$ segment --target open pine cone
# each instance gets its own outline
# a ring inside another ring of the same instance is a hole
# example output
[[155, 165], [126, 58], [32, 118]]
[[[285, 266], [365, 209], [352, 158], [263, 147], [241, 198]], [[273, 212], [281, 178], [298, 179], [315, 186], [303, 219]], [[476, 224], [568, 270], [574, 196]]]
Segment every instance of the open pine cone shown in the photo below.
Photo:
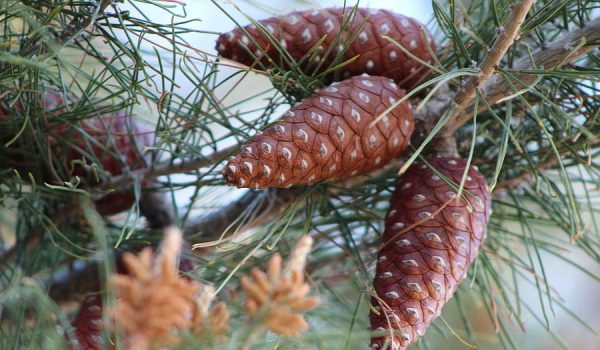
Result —
[[281, 187], [325, 181], [336, 178], [344, 178], [369, 172], [383, 166], [403, 151], [408, 145], [414, 126], [412, 111], [407, 101], [400, 104], [389, 113], [373, 123], [384, 111], [404, 96], [404, 91], [399, 89], [390, 79], [382, 77], [359, 76], [351, 78], [324, 88], [296, 105], [279, 121], [254, 137], [243, 147], [241, 152], [229, 161], [224, 171], [224, 176], [228, 182], [241, 188], [256, 188]]
[[[289, 65], [271, 40], [278, 40], [294, 60], [299, 61], [316, 46], [320, 39], [325, 38], [312, 60], [305, 60], [302, 68], [307, 72], [312, 72], [318, 67], [318, 73], [331, 67], [337, 55], [342, 63], [358, 55], [358, 58], [340, 69], [343, 78], [365, 73], [393, 78], [402, 88], [411, 89], [426, 78], [429, 68], [408, 56], [393, 43], [383, 38], [389, 36], [421, 60], [429, 63], [433, 62], [428, 46], [435, 49], [431, 36], [425, 27], [415, 19], [387, 10], [359, 8], [352, 17], [353, 8], [325, 8], [327, 9], [293, 12], [283, 17], [274, 17], [259, 21], [263, 28], [251, 25], [220, 35], [217, 41], [217, 49], [220, 55], [250, 66], [260, 58], [260, 63], [266, 68], [282, 62], [286, 69]], [[270, 32], [269, 37], [264, 32]], [[364, 28], [360, 28], [364, 21]]]
[[440, 313], [441, 309], [450, 298], [466, 274], [469, 264], [473, 261], [486, 234], [486, 229], [491, 210], [491, 199], [484, 176], [474, 167], [469, 168], [462, 196], [456, 200], [457, 191], [444, 182], [443, 177], [459, 185], [467, 163], [461, 158], [437, 158], [430, 161], [430, 165], [440, 173], [436, 173], [424, 164], [414, 164], [401, 178], [391, 199], [382, 245], [379, 253], [374, 285], [378, 297], [372, 299], [373, 309], [370, 314], [371, 330], [378, 333], [371, 341], [371, 349], [384, 349], [384, 344], [388, 344], [388, 349], [404, 349], [424, 334], [425, 330]]

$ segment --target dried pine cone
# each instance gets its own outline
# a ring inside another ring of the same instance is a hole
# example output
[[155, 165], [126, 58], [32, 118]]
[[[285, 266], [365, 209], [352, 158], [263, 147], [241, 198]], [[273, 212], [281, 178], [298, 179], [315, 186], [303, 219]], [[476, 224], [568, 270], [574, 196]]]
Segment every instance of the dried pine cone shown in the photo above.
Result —
[[[220, 55], [250, 66], [261, 56], [261, 64], [268, 67], [276, 63], [285, 62], [271, 40], [278, 40], [296, 61], [300, 60], [324, 37], [320, 52], [313, 56], [314, 60], [306, 60], [302, 68], [311, 73], [319, 65], [318, 72], [322, 72], [331, 67], [336, 56], [340, 55], [341, 63], [358, 55], [359, 58], [340, 69], [344, 78], [365, 73], [393, 78], [402, 88], [411, 89], [423, 80], [430, 69], [408, 56], [393, 43], [382, 37], [389, 36], [423, 61], [433, 62], [428, 49], [427, 39], [432, 50], [435, 49], [431, 36], [425, 27], [415, 19], [387, 10], [379, 10], [358, 8], [354, 18], [350, 17], [352, 8], [325, 8], [327, 9], [294, 12], [282, 17], [274, 17], [259, 21], [265, 29], [251, 25], [220, 35], [217, 41], [217, 49]], [[264, 30], [270, 32], [272, 39], [265, 35]]]
[[404, 96], [404, 91], [399, 89], [391, 80], [381, 77], [360, 76], [351, 78], [323, 89], [294, 106], [280, 121], [254, 137], [243, 148], [241, 152], [229, 161], [224, 171], [224, 176], [228, 182], [241, 188], [255, 188], [280, 187], [324, 181], [336, 178], [345, 178], [360, 174], [364, 174], [381, 167], [403, 151], [408, 144], [414, 127], [412, 112], [408, 102], [403, 102], [386, 115], [373, 124], [377, 117], [398, 100]]
[[456, 201], [456, 190], [447, 185], [442, 178], [444, 177], [459, 185], [467, 162], [458, 158], [437, 158], [430, 161], [431, 166], [440, 173], [435, 173], [425, 165], [414, 165], [402, 176], [392, 197], [383, 238], [384, 243], [379, 253], [374, 286], [378, 296], [372, 300], [373, 308], [370, 315], [371, 330], [379, 332], [371, 341], [371, 349], [384, 349], [384, 344], [388, 344], [390, 349], [404, 349], [424, 334], [425, 330], [435, 318], [439, 316], [443, 305], [449, 300], [466, 273], [468, 265], [473, 261], [486, 234], [486, 228], [491, 210], [491, 199], [484, 176], [474, 166], [469, 170], [462, 196]]

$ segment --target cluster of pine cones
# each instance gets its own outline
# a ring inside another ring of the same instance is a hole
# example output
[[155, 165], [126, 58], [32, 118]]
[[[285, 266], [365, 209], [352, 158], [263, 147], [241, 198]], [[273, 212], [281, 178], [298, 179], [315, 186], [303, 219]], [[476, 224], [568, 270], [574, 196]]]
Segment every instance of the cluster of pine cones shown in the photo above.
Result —
[[[221, 35], [216, 43], [220, 56], [248, 65], [268, 68], [278, 65], [284, 69], [299, 60], [303, 69], [317, 68], [314, 73], [324, 72], [333, 65], [358, 57], [324, 79], [331, 84], [298, 103], [272, 125], [255, 136], [225, 165], [224, 176], [227, 182], [240, 188], [254, 188], [285, 187], [329, 181], [365, 174], [382, 167], [404, 151], [409, 143], [414, 127], [412, 110], [404, 91], [414, 88], [427, 77], [435, 46], [428, 31], [414, 19], [385, 10], [331, 8], [290, 13], [286, 16], [266, 19]], [[467, 162], [459, 158], [437, 157], [423, 164], [415, 163], [400, 178], [389, 206], [382, 243], [378, 256], [371, 310], [372, 349], [404, 349], [421, 336], [457, 288], [485, 237], [491, 206], [491, 197], [484, 177], [474, 166], [466, 170]], [[464, 191], [457, 191], [464, 176]]]

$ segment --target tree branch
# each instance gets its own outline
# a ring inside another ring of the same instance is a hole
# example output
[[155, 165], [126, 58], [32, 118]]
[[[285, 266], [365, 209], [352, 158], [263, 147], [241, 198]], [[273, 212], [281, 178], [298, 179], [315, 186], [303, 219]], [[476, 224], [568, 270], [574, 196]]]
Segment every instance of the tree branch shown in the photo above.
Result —
[[[600, 45], [600, 17], [591, 21], [581, 28], [568, 32], [555, 41], [551, 43], [545, 48], [535, 51], [530, 57], [526, 56], [519, 59], [515, 62], [513, 70], [521, 70], [535, 68], [555, 69], [567, 64], [588, 53]], [[486, 98], [490, 104], [494, 104], [498, 103], [515, 92], [511, 86], [505, 82], [502, 76], [497, 76], [487, 81], [483, 88]], [[517, 88], [525, 89], [536, 80], [537, 74], [525, 73], [514, 75], [522, 84], [517, 81], [513, 82]]]
[[533, 4], [535, 0], [522, 0], [521, 2], [513, 6], [511, 11], [507, 18], [503, 27], [498, 28], [500, 34], [487, 54], [481, 63], [480, 68], [480, 72], [469, 80], [456, 94], [454, 100], [456, 104], [452, 112], [450, 119], [443, 132], [446, 135], [451, 134], [466, 121], [465, 118], [456, 118], [461, 115], [467, 106], [472, 103], [476, 95], [477, 89], [490, 79], [493, 73], [498, 69], [500, 62], [510, 47], [518, 36], [521, 27], [529, 10]]
[[183, 173], [194, 171], [200, 168], [211, 166], [221, 161], [235, 152], [239, 149], [240, 145], [234, 145], [215, 152], [205, 157], [199, 158], [187, 159], [177, 164], [167, 163], [131, 171], [120, 175], [108, 178], [95, 188], [102, 190], [115, 189], [121, 189], [130, 185], [136, 180], [152, 180], [160, 176]]
[[[555, 69], [570, 63], [600, 46], [600, 18], [592, 20], [583, 27], [566, 33], [543, 49], [536, 50], [531, 55], [519, 58], [513, 65], [512, 71], [516, 72], [515, 81], [511, 81], [514, 86], [522, 90], [527, 89], [539, 76], [533, 73], [518, 73], [519, 70], [536, 69], [536, 68]], [[416, 125], [415, 135], [419, 138], [413, 140], [413, 144], [419, 144], [431, 131], [444, 111], [452, 105], [453, 96], [446, 87], [438, 91], [432, 100], [438, 99], [431, 107], [429, 102], [424, 111], [415, 113]], [[503, 76], [497, 75], [489, 78], [480, 88], [481, 95], [485, 97], [490, 106], [504, 101], [517, 92], [511, 85], [506, 82]], [[446, 124], [444, 131], [436, 138], [444, 138], [453, 133], [472, 117], [473, 101], [471, 100], [457, 117]], [[479, 103], [479, 111], [486, 110], [486, 105]]]
[[[185, 227], [184, 232], [188, 241], [192, 238], [200, 237], [205, 241], [217, 240], [221, 236], [230, 232], [234, 232], [261, 225], [270, 222], [285, 210], [294, 201], [305, 191], [304, 187], [296, 188], [273, 188], [262, 191], [257, 191], [253, 190], [248, 192], [236, 201], [222, 208], [211, 212], [204, 216], [191, 220]], [[240, 218], [245, 214], [248, 214], [245, 218]]]

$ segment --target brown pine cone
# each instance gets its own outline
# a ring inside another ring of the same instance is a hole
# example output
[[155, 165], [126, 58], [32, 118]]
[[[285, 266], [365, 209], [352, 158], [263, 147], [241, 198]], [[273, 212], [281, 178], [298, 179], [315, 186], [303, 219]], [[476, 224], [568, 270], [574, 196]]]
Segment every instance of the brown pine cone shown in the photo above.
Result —
[[[338, 64], [359, 55], [358, 59], [340, 69], [343, 78], [364, 73], [392, 78], [403, 88], [409, 90], [413, 88], [425, 79], [430, 69], [408, 56], [393, 43], [382, 37], [388, 36], [398, 42], [417, 57], [426, 62], [433, 63], [432, 57], [429, 53], [427, 39], [432, 50], [436, 49], [430, 34], [424, 26], [415, 19], [387, 10], [379, 10], [358, 8], [355, 17], [348, 19], [351, 14], [351, 8], [327, 8], [321, 10], [297, 11], [282, 17], [274, 17], [259, 21], [265, 29], [261, 30], [254, 25], [243, 27], [220, 35], [217, 41], [217, 50], [220, 55], [250, 66], [259, 58], [262, 65], [267, 68], [276, 64], [289, 68], [284, 59], [271, 40], [278, 40], [294, 60], [299, 61], [324, 37], [321, 50], [314, 57], [314, 61], [306, 60], [302, 66], [304, 71], [311, 74], [320, 63], [319, 73], [331, 67], [337, 55], [341, 55]], [[271, 32], [271, 39], [264, 34], [264, 30]], [[342, 30], [342, 22], [346, 23]], [[329, 77], [328, 82], [335, 77]], [[424, 31], [426, 39], [420, 29]]]
[[394, 103], [404, 96], [404, 91], [399, 89], [390, 79], [381, 77], [359, 76], [337, 83], [321, 90], [297, 104], [272, 126], [252, 138], [234, 158], [230, 159], [224, 171], [224, 176], [229, 183], [240, 188], [255, 188], [280, 187], [319, 182], [337, 178], [345, 178], [360, 174], [364, 174], [381, 167], [403, 151], [409, 143], [414, 125], [412, 111], [407, 101], [403, 102], [372, 126], [372, 122]]
[[[81, 122], [81, 128], [88, 138], [94, 138], [90, 141], [91, 147], [84, 141], [84, 134], [79, 130], [69, 130], [63, 125], [56, 128], [53, 133], [71, 133], [69, 138], [84, 152], [80, 153], [73, 148], [68, 149], [64, 167], [71, 176], [87, 177], [91, 184], [96, 184], [95, 176], [78, 163], [72, 163], [86, 157], [86, 164], [98, 160], [101, 164], [102, 169], [113, 176], [122, 175], [125, 166], [132, 170], [144, 168], [150, 162], [151, 154], [143, 151], [145, 147], [151, 147], [154, 143], [154, 131], [145, 124], [129, 117], [125, 114], [119, 112], [91, 118]], [[135, 198], [133, 191], [116, 191], [95, 200], [96, 208], [101, 215], [113, 215], [129, 209], [133, 205]], [[85, 155], [89, 152], [94, 154], [95, 159], [90, 159]]]
[[[60, 166], [66, 175], [86, 178], [90, 184], [97, 184], [97, 179], [95, 175], [81, 164], [83, 158], [88, 165], [96, 161], [98, 167], [113, 176], [121, 175], [126, 167], [132, 170], [145, 167], [150, 161], [151, 154], [143, 151], [145, 147], [151, 147], [154, 143], [154, 130], [141, 121], [132, 118], [124, 112], [108, 112], [83, 120], [76, 126], [60, 121], [46, 121], [66, 112], [66, 104], [71, 102], [75, 97], [69, 96], [66, 102], [62, 94], [54, 90], [49, 89], [44, 91], [41, 102], [44, 110], [48, 115], [39, 115], [35, 117], [44, 118], [44, 124], [48, 129], [48, 145], [57, 158], [65, 154], [64, 161]], [[132, 191], [118, 191], [110, 193], [95, 200], [97, 210], [103, 215], [113, 215], [128, 209], [133, 205], [135, 197]], [[39, 160], [34, 153], [24, 156], [18, 143], [9, 149], [3, 150], [7, 155], [9, 165], [23, 172], [30, 171]], [[0, 125], [5, 122], [11, 129], [6, 134], [12, 139], [12, 132], [21, 127], [21, 121], [10, 123], [10, 118], [18, 119], [25, 111], [22, 103], [18, 102], [10, 110], [0, 104]]]
[[388, 349], [404, 349], [424, 334], [425, 330], [440, 313], [443, 306], [450, 298], [466, 274], [469, 264], [473, 261], [486, 234], [486, 229], [491, 210], [491, 200], [485, 178], [474, 166], [469, 170], [463, 193], [459, 201], [455, 200], [457, 192], [444, 182], [443, 177], [459, 185], [466, 165], [466, 160], [458, 158], [437, 158], [430, 161], [431, 166], [441, 174], [436, 174], [424, 164], [415, 164], [402, 176], [391, 199], [383, 240], [379, 254], [374, 284], [378, 297], [372, 299], [373, 309], [370, 314], [371, 330], [379, 332], [371, 341], [371, 349], [384, 349], [384, 344], [388, 344]]
[[74, 329], [75, 338], [70, 344], [69, 349], [95, 350], [99, 350], [103, 348], [102, 345], [101, 337], [103, 329], [102, 316], [102, 298], [99, 296], [91, 296], [82, 301], [79, 311], [71, 324]]

